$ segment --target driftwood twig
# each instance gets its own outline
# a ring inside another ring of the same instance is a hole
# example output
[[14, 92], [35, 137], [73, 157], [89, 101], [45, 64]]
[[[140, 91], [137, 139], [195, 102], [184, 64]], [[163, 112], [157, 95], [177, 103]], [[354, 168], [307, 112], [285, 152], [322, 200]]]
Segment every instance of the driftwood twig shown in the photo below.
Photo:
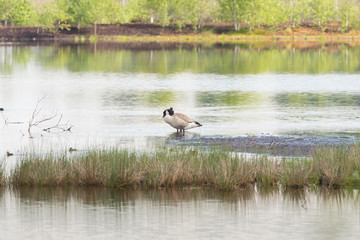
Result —
[[32, 132], [31, 132], [33, 127], [37, 127], [41, 128], [42, 125], [50, 122], [57, 119], [56, 123], [52, 125], [45, 127], [42, 128], [43, 131], [49, 132], [53, 129], [56, 129], [64, 131], [71, 131], [72, 126], [67, 123], [69, 122], [63, 123], [62, 120], [62, 115], [58, 115], [57, 111], [51, 113], [50, 115], [39, 118], [40, 113], [42, 110], [39, 106], [41, 102], [45, 99], [45, 96], [41, 98], [38, 101], [29, 121], [28, 126], [28, 131], [29, 137], [32, 137]]

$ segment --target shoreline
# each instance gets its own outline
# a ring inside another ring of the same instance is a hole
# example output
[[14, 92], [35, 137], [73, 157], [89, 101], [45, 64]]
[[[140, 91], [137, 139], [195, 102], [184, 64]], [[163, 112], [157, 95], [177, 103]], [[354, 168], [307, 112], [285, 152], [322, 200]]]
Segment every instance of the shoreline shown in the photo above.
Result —
[[293, 29], [291, 31], [262, 29], [252, 33], [243, 33], [233, 32], [228, 25], [223, 26], [211, 25], [199, 31], [192, 29], [188, 26], [180, 30], [173, 26], [162, 27], [154, 24], [132, 24], [108, 25], [99, 25], [96, 36], [92, 27], [82, 27], [80, 30], [74, 27], [69, 28], [69, 30], [63, 29], [55, 29], [32, 26], [17, 27], [19, 26], [0, 26], [0, 42], [5, 42], [50, 41], [69, 41], [82, 42], [86, 41], [95, 42], [99, 41], [106, 42], [175, 42], [212, 43], [258, 41], [283, 41], [334, 42], [349, 42], [360, 45], [360, 31], [346, 33], [334, 32], [325, 33], [310, 27]]
[[359, 143], [360, 138], [353, 136], [327, 136], [323, 137], [319, 136], [303, 135], [290, 135], [286, 136], [266, 135], [254, 135], [230, 137], [206, 137], [182, 138], [174, 134], [170, 140], [167, 140], [168, 143], [176, 145], [207, 147], [218, 147], [230, 151], [236, 152], [242, 154], [263, 154], [278, 157], [309, 157], [316, 149], [321, 148], [349, 146]]

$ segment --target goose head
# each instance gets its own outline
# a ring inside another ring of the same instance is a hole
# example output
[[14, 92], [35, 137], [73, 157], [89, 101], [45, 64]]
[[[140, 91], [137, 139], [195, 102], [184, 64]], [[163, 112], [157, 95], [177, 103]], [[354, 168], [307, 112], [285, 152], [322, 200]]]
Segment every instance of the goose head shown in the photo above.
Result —
[[168, 115], [172, 116], [174, 113], [174, 111], [172, 107], [170, 107], [170, 108], [165, 110], [164, 112], [163, 110], [163, 118], [167, 115]]

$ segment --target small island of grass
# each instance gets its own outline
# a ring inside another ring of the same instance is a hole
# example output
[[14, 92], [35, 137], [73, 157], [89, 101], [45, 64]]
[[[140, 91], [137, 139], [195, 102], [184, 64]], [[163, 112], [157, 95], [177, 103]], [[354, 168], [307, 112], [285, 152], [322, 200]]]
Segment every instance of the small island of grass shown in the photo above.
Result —
[[117, 148], [97, 149], [90, 150], [84, 153], [77, 153], [53, 154], [42, 156], [31, 154], [23, 157], [9, 175], [5, 176], [5, 168], [0, 168], [0, 184], [11, 184], [15, 186], [99, 186], [113, 188], [136, 188], [147, 189], [163, 187], [171, 188], [176, 187], [209, 187], [224, 191], [235, 190], [251, 186], [280, 186], [294, 188], [302, 188], [310, 186], [325, 186], [330, 187], [359, 185], [360, 164], [359, 159], [360, 148], [358, 144], [348, 146], [326, 147], [316, 147], [309, 158], [275, 159], [267, 155], [258, 155], [246, 156], [225, 150], [217, 149], [200, 150], [189, 148], [171, 148], [161, 149], [151, 152], [137, 152]]

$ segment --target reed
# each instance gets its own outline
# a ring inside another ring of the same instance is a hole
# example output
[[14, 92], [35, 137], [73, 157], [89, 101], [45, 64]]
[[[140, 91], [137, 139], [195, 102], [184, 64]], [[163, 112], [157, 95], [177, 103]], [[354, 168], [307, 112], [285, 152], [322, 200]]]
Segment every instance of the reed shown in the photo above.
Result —
[[6, 184], [5, 169], [4, 161], [3, 161], [1, 162], [0, 163], [0, 186], [2, 186]]
[[118, 188], [123, 187], [131, 187], [137, 184], [141, 178], [141, 171], [139, 171], [139, 164], [135, 153], [129, 152], [130, 151], [114, 148], [109, 149], [93, 150], [83, 155], [72, 158], [72, 168], [73, 184], [77, 185], [94, 186], [99, 186], [114, 187]]
[[279, 182], [280, 168], [281, 167], [278, 160], [269, 160], [267, 156], [260, 156], [255, 159], [256, 179], [257, 183], [261, 185], [262, 186], [273, 186], [277, 184]]
[[358, 175], [360, 174], [360, 144], [358, 143], [353, 145], [350, 148], [349, 154], [349, 158], [350, 158], [354, 165], [355, 171], [357, 171]]
[[311, 184], [312, 183], [311, 179], [313, 172], [313, 165], [311, 160], [307, 159], [295, 159], [290, 161], [284, 160], [281, 163], [279, 177], [279, 181], [282, 186], [293, 188], [302, 188], [307, 186]]
[[325, 147], [320, 147], [316, 148], [311, 155], [313, 160], [313, 167], [314, 175], [320, 185], [335, 186], [341, 186], [345, 185], [346, 181], [351, 178], [354, 172], [359, 170], [358, 166], [360, 155], [359, 156], [360, 149], [359, 145], [353, 146]]
[[190, 151], [186, 153], [176, 152], [163, 152], [157, 152], [151, 157], [143, 156], [142, 164], [143, 180], [142, 182], [144, 186], [151, 188], [158, 187], [169, 187], [191, 185], [196, 185], [200, 184], [199, 178], [201, 180], [200, 171], [199, 172], [201, 158], [197, 158], [197, 154]]
[[43, 186], [66, 185], [71, 184], [73, 179], [71, 162], [65, 158], [65, 156], [56, 157], [51, 154], [41, 157], [34, 155], [30, 154], [30, 155], [25, 156], [11, 172], [10, 177], [10, 181], [13, 185], [30, 186]]
[[225, 154], [219, 150], [216, 152], [214, 152], [207, 156], [203, 158], [201, 172], [203, 175], [204, 183], [212, 185], [219, 189], [223, 190], [227, 190], [238, 189], [246, 186], [255, 182], [255, 173], [253, 163], [249, 161], [242, 156], [240, 157], [237, 155]]
[[218, 149], [195, 150], [187, 148], [166, 148], [147, 153], [143, 153], [118, 148], [94, 149], [84, 153], [77, 153], [51, 154], [41, 157], [31, 154], [23, 157], [11, 172], [8, 178], [4, 177], [4, 167], [0, 168], [0, 183], [8, 182], [16, 186], [62, 186], [66, 185], [83, 186], [100, 186], [114, 188], [132, 188], [136, 187], [145, 188], [196, 186], [208, 186], [225, 191], [240, 189], [249, 185], [270, 186], [280, 185], [285, 187], [298, 188], [314, 185], [339, 186], [350, 184], [354, 184], [355, 180], [359, 178], [360, 162], [360, 145], [331, 147], [322, 147], [316, 148], [308, 159], [274, 160], [265, 155], [256, 155], [249, 157]]

